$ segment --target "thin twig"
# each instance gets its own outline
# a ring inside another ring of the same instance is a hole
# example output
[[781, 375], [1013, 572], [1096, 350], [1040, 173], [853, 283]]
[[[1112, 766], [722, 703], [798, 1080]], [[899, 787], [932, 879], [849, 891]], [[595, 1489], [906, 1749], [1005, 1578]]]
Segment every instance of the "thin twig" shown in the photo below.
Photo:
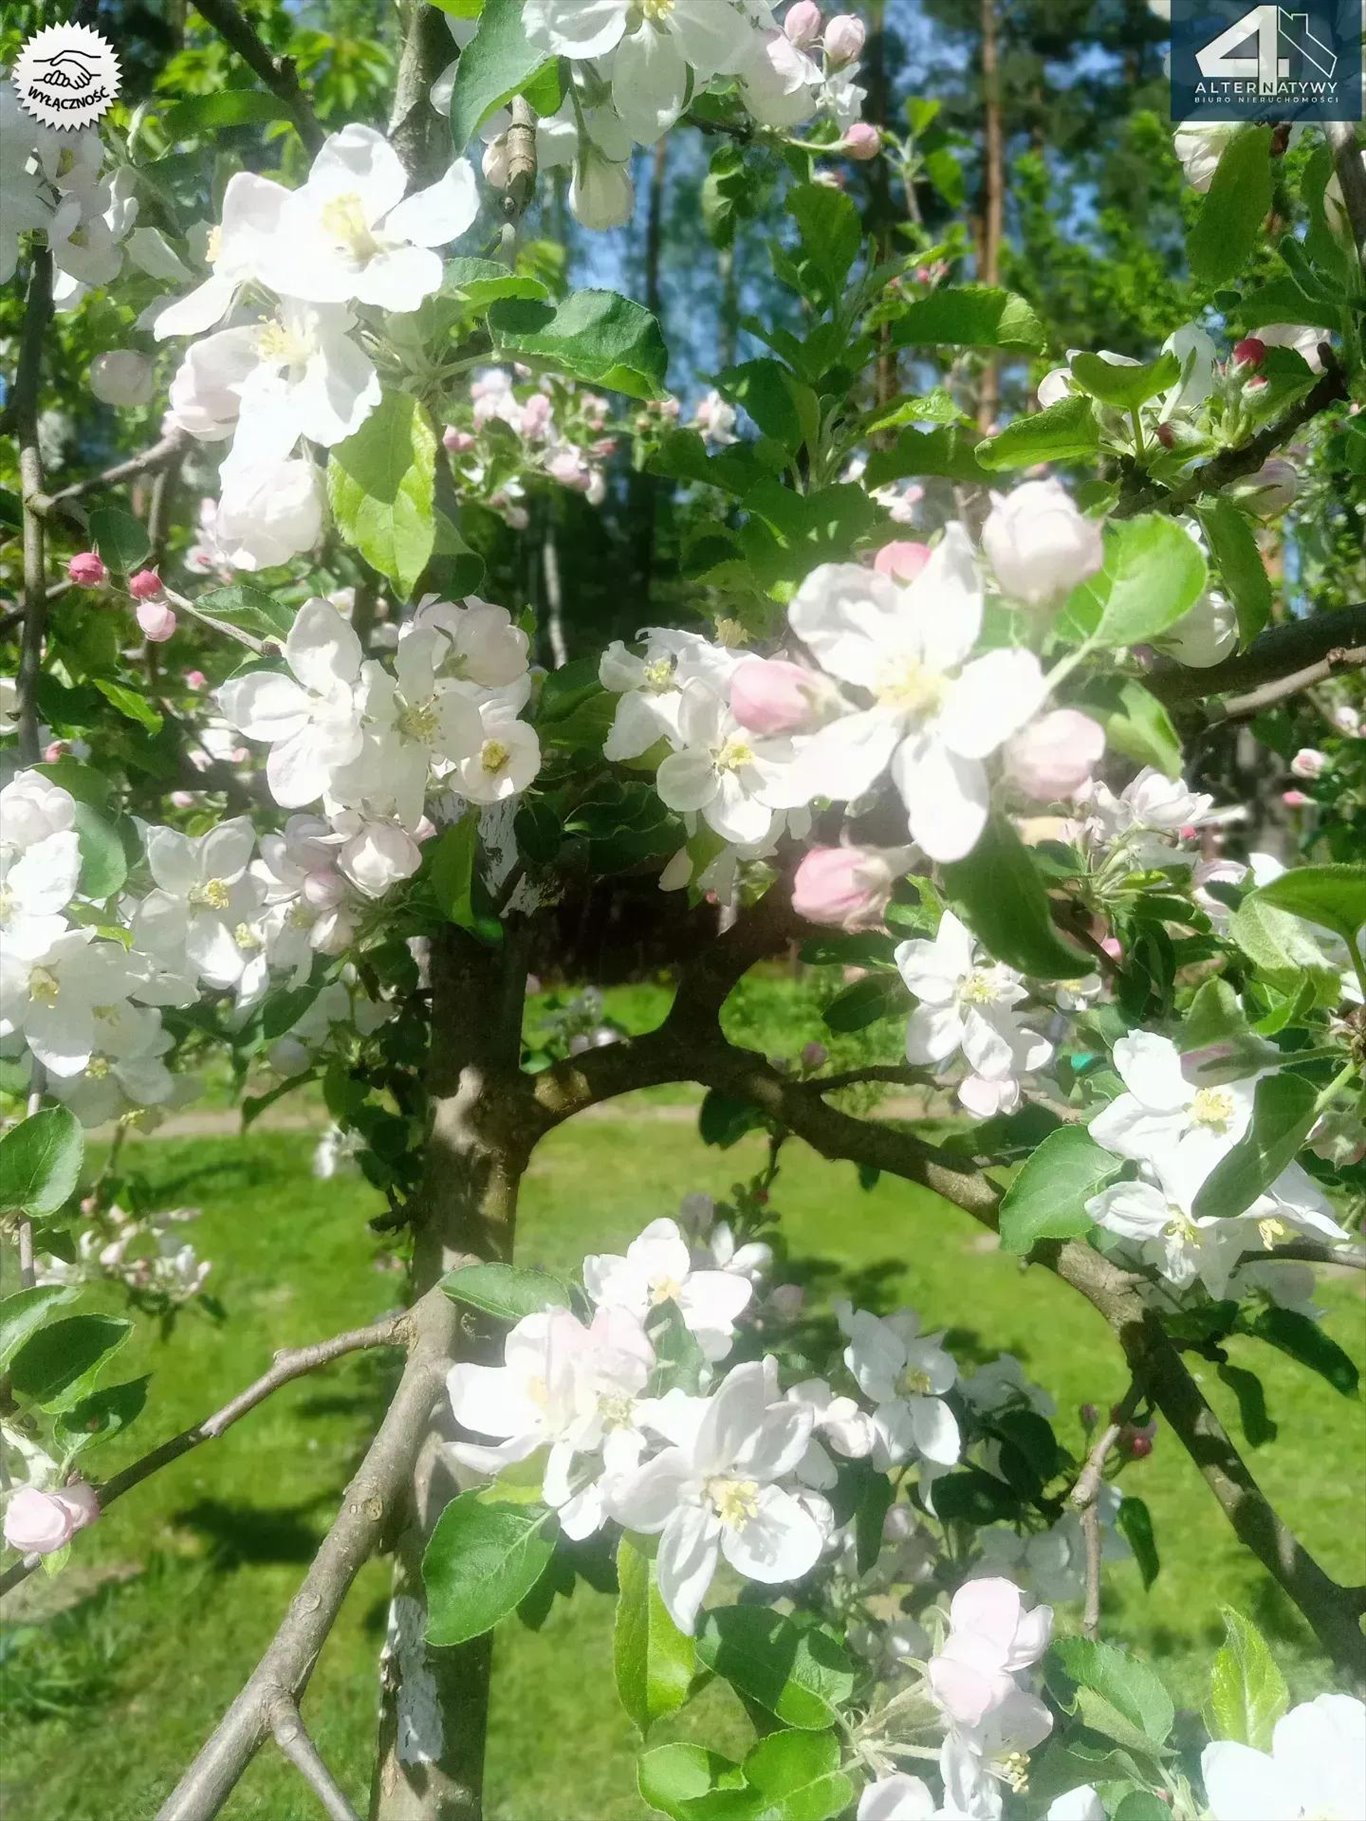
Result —
[[19, 757], [23, 765], [36, 765], [40, 754], [37, 688], [42, 661], [47, 609], [44, 526], [37, 502], [42, 494], [44, 479], [38, 428], [40, 374], [45, 335], [52, 310], [53, 263], [49, 248], [42, 246], [33, 248], [13, 396], [22, 495], [23, 623], [17, 675]]
[[[351, 1353], [371, 1348], [402, 1346], [408, 1337], [410, 1316], [404, 1311], [373, 1324], [310, 1345], [278, 1352], [270, 1369], [216, 1412], [158, 1446], [96, 1489], [101, 1511], [162, 1468], [203, 1443], [216, 1439], [283, 1385]], [[41, 1563], [41, 1557], [29, 1555], [0, 1576], [0, 1598], [23, 1580]]]
[[282, 1695], [273, 1705], [270, 1715], [271, 1732], [283, 1755], [291, 1762], [318, 1797], [330, 1821], [358, 1821], [357, 1813], [331, 1774], [303, 1724], [296, 1702], [289, 1695]]
[[838, 1074], [808, 1078], [801, 1084], [806, 1088], [824, 1094], [863, 1084], [880, 1083], [895, 1085], [919, 1085], [932, 1081], [933, 1077], [925, 1069], [906, 1064], [902, 1065], [873, 1065], [848, 1070]]
[[1366, 668], [1366, 645], [1353, 648], [1336, 646], [1320, 660], [1279, 680], [1268, 683], [1241, 696], [1232, 696], [1213, 702], [1207, 710], [1210, 721], [1247, 719], [1324, 681], [1336, 674], [1353, 669]]
[[1136, 1409], [1141, 1393], [1135, 1380], [1110, 1422], [1098, 1437], [1069, 1496], [1071, 1503], [1080, 1515], [1085, 1551], [1085, 1596], [1082, 1627], [1084, 1636], [1094, 1640], [1099, 1634], [1101, 1589], [1101, 1532], [1098, 1503], [1106, 1461]]
[[1255, 1257], [1254, 1262], [1266, 1260], [1296, 1261], [1366, 1271], [1366, 1246], [1334, 1246], [1311, 1240], [1298, 1240], [1273, 1247], [1264, 1254]]
[[76, 501], [92, 493], [117, 487], [124, 482], [164, 469], [185, 453], [189, 442], [183, 432], [175, 430], [147, 449], [81, 481], [72, 484], [50, 495], [40, 494], [33, 500], [33, 509], [44, 519], [63, 512]]
[[194, 0], [195, 7], [202, 17], [286, 106], [301, 138], [311, 151], [316, 151], [323, 141], [324, 133], [299, 85], [293, 59], [274, 57], [232, 0]]

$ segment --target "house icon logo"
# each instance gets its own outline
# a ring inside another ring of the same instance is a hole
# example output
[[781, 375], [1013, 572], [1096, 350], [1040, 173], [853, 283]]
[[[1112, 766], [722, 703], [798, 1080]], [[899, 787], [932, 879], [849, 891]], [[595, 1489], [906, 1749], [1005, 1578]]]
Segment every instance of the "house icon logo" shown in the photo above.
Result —
[[1347, 120], [1362, 119], [1362, 0], [1324, 0], [1298, 9], [1263, 3], [1249, 7], [1238, 0], [1174, 0], [1172, 11], [1172, 118], [1190, 122]]

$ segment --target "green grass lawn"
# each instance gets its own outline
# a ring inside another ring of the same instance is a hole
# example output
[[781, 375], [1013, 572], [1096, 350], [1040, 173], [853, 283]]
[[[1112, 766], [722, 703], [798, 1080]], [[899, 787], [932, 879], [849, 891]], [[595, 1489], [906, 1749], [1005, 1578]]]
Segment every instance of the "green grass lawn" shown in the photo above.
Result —
[[[8, 1821], [147, 1821], [249, 1670], [280, 1618], [375, 1422], [385, 1390], [384, 1365], [365, 1357], [287, 1388], [218, 1442], [198, 1450], [128, 1496], [78, 1546], [56, 1582], [32, 1581], [35, 1629], [14, 1629], [0, 1671], [10, 1716], [0, 1764], [0, 1811]], [[239, 1140], [150, 1140], [136, 1150], [164, 1205], [201, 1204], [195, 1243], [216, 1262], [212, 1285], [232, 1314], [227, 1328], [187, 1315], [168, 1339], [141, 1333], [120, 1358], [119, 1378], [154, 1373], [150, 1412], [132, 1435], [91, 1459], [102, 1475], [221, 1402], [267, 1364], [272, 1349], [372, 1318], [398, 1301], [401, 1278], [382, 1268], [366, 1223], [378, 1200], [359, 1180], [312, 1181], [307, 1134], [261, 1133]], [[961, 1359], [1011, 1349], [1058, 1399], [1063, 1440], [1078, 1441], [1069, 1412], [1085, 1400], [1108, 1406], [1126, 1379], [1099, 1318], [1042, 1270], [1024, 1273], [964, 1216], [920, 1190], [890, 1181], [862, 1194], [850, 1166], [824, 1164], [795, 1144], [774, 1197], [799, 1272], [834, 1255], [886, 1301], [911, 1301], [929, 1326], [947, 1325]], [[630, 1727], [615, 1705], [610, 1668], [611, 1600], [581, 1588], [533, 1634], [513, 1619], [499, 1632], [489, 1771], [490, 1821], [639, 1821]], [[1178, 1699], [1197, 1704], [1222, 1601], [1242, 1605], [1277, 1641], [1294, 1688], [1308, 1688], [1317, 1669], [1294, 1615], [1237, 1545], [1189, 1461], [1160, 1435], [1154, 1456], [1125, 1477], [1153, 1510], [1164, 1569], [1148, 1596], [1128, 1563], [1107, 1575], [1106, 1618], [1162, 1661]], [[666, 1109], [640, 1105], [634, 1117], [585, 1121], [557, 1132], [535, 1156], [525, 1191], [519, 1246], [526, 1259], [569, 1269], [584, 1252], [625, 1240], [690, 1188], [721, 1191], [751, 1167], [758, 1146], [718, 1154]], [[1340, 1580], [1366, 1581], [1366, 1540], [1359, 1523], [1366, 1454], [1359, 1407], [1281, 1357], [1241, 1342], [1235, 1358], [1261, 1372], [1281, 1437], [1254, 1462], [1266, 1488], [1309, 1547]], [[304, 1712], [325, 1756], [364, 1811], [387, 1576], [373, 1563], [360, 1576], [310, 1689]], [[259, 1758], [224, 1812], [235, 1821], [314, 1821], [313, 1799], [269, 1751]], [[1356, 1284], [1329, 1283], [1322, 1292], [1332, 1334], [1359, 1359], [1366, 1351], [1366, 1314]], [[724, 1745], [736, 1716], [707, 1695], [679, 1725]], [[1230, 1424], [1229, 1400], [1209, 1367], [1202, 1382]]]

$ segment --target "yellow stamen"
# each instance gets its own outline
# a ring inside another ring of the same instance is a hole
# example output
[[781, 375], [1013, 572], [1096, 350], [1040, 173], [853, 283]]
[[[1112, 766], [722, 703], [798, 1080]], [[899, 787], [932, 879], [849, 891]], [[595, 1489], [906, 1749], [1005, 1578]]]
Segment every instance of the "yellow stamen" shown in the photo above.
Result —
[[226, 882], [218, 878], [211, 878], [202, 885], [192, 888], [188, 896], [188, 901], [191, 906], [222, 910], [227, 907], [230, 897], [230, 889]]
[[336, 197], [323, 207], [320, 218], [324, 229], [332, 238], [351, 252], [358, 261], [366, 263], [380, 251], [380, 245], [366, 220], [361, 199], [357, 193], [349, 192]]
[[757, 1516], [759, 1487], [755, 1481], [735, 1480], [717, 1475], [704, 1482], [704, 1493], [720, 1521], [729, 1528], [737, 1528]]
[[879, 702], [904, 714], [918, 718], [928, 717], [940, 706], [945, 692], [946, 678], [916, 658], [905, 658], [888, 663], [873, 688]]
[[56, 1004], [60, 991], [60, 982], [53, 971], [44, 967], [37, 967], [31, 971], [29, 979], [29, 996], [31, 1001], [50, 1007]]
[[1226, 1130], [1234, 1115], [1235, 1105], [1232, 1096], [1224, 1090], [1213, 1088], [1200, 1088], [1195, 1094], [1191, 1103], [1190, 1116], [1193, 1123], [1222, 1132]]
[[489, 739], [484, 742], [480, 752], [480, 763], [483, 770], [490, 774], [496, 774], [506, 766], [511, 756], [510, 750], [506, 744], [496, 739]]

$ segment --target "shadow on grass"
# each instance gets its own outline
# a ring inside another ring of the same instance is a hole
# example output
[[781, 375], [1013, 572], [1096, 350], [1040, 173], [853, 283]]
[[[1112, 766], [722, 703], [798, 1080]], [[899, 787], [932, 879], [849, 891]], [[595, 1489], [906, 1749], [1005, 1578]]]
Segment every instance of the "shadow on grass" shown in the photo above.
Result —
[[172, 1514], [170, 1521], [176, 1528], [195, 1532], [209, 1545], [211, 1567], [219, 1573], [249, 1564], [311, 1561], [319, 1546], [335, 1502], [329, 1494], [290, 1507], [266, 1508], [207, 1499]]

